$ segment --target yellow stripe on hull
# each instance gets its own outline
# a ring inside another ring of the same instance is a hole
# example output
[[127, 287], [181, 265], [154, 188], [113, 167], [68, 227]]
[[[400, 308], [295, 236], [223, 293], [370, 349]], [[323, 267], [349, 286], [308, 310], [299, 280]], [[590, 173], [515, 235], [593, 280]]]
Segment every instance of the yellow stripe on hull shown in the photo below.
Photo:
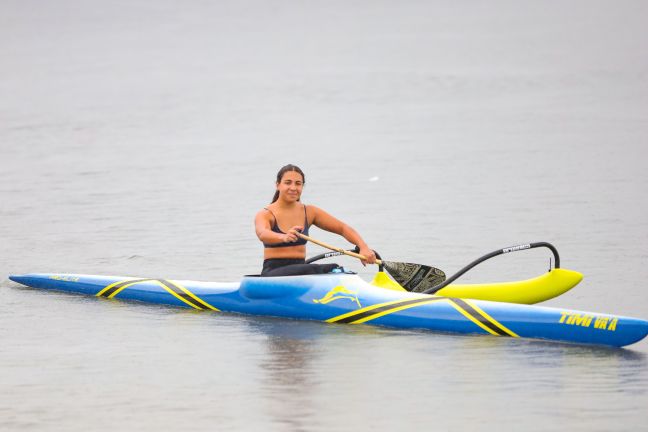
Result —
[[133, 279], [122, 280], [109, 284], [98, 292], [95, 296], [113, 299], [124, 290], [134, 285], [141, 283], [148, 283], [152, 282], [157, 284], [170, 294], [182, 302], [191, 307], [198, 310], [206, 310], [219, 311], [219, 310], [196, 295], [178, 282], [161, 279]]
[[188, 302], [183, 298], [171, 290], [164, 284], [159, 281], [157, 282], [170, 293], [182, 301], [195, 308], [200, 310], [205, 309], [209, 309], [213, 311], [219, 311], [219, 310], [195, 295], [194, 293], [190, 291], [177, 282], [168, 280], [164, 282], [166, 282], [171, 284], [177, 288], [196, 301], [199, 305], [195, 305], [190, 302]]

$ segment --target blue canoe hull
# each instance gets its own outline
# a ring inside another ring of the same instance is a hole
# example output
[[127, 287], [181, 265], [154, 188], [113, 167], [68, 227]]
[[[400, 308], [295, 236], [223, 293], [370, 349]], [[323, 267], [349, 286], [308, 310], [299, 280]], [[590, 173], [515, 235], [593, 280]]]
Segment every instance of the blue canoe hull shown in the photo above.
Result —
[[435, 296], [383, 289], [370, 284], [355, 275], [337, 274], [266, 278], [246, 277], [239, 283], [198, 282], [111, 276], [101, 276], [66, 274], [28, 274], [17, 276], [9, 276], [11, 280], [30, 287], [77, 293], [112, 299], [128, 300], [206, 310], [323, 321], [329, 323], [368, 324], [399, 328], [422, 329], [445, 332], [530, 338], [575, 343], [622, 347], [639, 341], [648, 335], [648, 320], [598, 313], [508, 303]]

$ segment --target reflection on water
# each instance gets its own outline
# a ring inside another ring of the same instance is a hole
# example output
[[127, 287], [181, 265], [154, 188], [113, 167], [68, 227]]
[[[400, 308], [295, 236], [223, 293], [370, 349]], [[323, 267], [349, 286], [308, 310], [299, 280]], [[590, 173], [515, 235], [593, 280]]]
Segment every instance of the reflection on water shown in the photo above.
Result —
[[[504, 429], [513, 429], [530, 417], [544, 420], [529, 428], [533, 430], [570, 424], [609, 424], [611, 418], [634, 416], [648, 398], [648, 359], [644, 352], [485, 336], [467, 336], [419, 331], [406, 331], [359, 325], [332, 325], [324, 323], [183, 310], [12, 287], [3, 287], [7, 305], [13, 305], [1, 319], [11, 321], [37, 314], [41, 319], [22, 331], [23, 344], [10, 351], [0, 346], [2, 383], [16, 392], [0, 395], [0, 403], [13, 413], [2, 420], [5, 426], [27, 425], [19, 418], [39, 415], [35, 406], [50, 406], [62, 380], [69, 398], [47, 408], [55, 418], [73, 409], [81, 411], [77, 416], [80, 425], [96, 404], [110, 409], [98, 417], [106, 427], [117, 424], [108, 416], [111, 411], [121, 411], [120, 421], [133, 427], [146, 423], [163, 427], [180, 426], [184, 417], [215, 421], [228, 428], [262, 427], [266, 430], [329, 430], [342, 424], [378, 427], [422, 427], [433, 420], [440, 429], [480, 428], [484, 421], [496, 420]], [[125, 407], [145, 403], [149, 414], [143, 417]], [[169, 419], [168, 413], [180, 408], [181, 415]], [[14, 401], [28, 398], [33, 402], [19, 406]], [[88, 381], [101, 392], [88, 392]], [[50, 365], [36, 373], [33, 369], [40, 364]], [[30, 310], [18, 306], [26, 301], [32, 305]], [[3, 326], [3, 339], [12, 340]], [[96, 395], [81, 400], [80, 394]]]
[[[535, 415], [552, 417], [545, 425], [576, 420], [587, 414], [590, 423], [608, 418], [611, 412], [633, 414], [648, 390], [648, 359], [645, 353], [624, 349], [615, 349], [481, 336], [458, 336], [419, 331], [404, 331], [366, 326], [343, 326], [278, 319], [250, 318], [244, 321], [249, 330], [264, 337], [259, 391], [268, 398], [268, 411], [272, 422], [299, 430], [312, 429], [312, 422], [317, 421], [323, 426], [336, 423], [320, 417], [322, 407], [331, 403], [322, 401], [323, 395], [331, 395], [345, 411], [335, 413], [336, 421], [361, 422], [373, 413], [392, 412], [406, 413], [416, 419], [412, 424], [425, 423], [430, 415], [429, 408], [448, 400], [462, 400], [457, 406], [444, 408], [444, 416], [434, 418], [440, 427], [478, 426], [483, 419], [506, 415], [510, 419], [502, 423], [513, 425], [529, 414], [529, 403]], [[521, 414], [510, 414], [509, 410], [516, 410]]]
[[323, 336], [317, 324], [282, 320], [250, 320], [246, 322], [253, 331], [264, 334], [267, 338], [264, 344], [265, 354], [259, 365], [263, 372], [259, 384], [259, 391], [267, 399], [268, 411], [272, 423], [287, 427], [291, 430], [306, 430], [319, 408], [313, 404], [313, 394], [318, 392], [318, 386], [321, 376], [315, 368], [318, 355], [318, 342]]

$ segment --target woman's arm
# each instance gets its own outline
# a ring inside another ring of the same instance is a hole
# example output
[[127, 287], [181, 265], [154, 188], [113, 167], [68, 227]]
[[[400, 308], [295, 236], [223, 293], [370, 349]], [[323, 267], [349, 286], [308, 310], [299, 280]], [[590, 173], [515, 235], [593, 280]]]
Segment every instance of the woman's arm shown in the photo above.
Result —
[[376, 260], [375, 254], [362, 238], [359, 233], [350, 226], [334, 217], [323, 210], [315, 206], [309, 205], [308, 208], [312, 211], [314, 215], [312, 223], [322, 229], [340, 235], [353, 244], [359, 247], [359, 253], [367, 258], [366, 260], [362, 260], [363, 265], [370, 264], [374, 264]]
[[298, 238], [295, 233], [296, 230], [302, 231], [304, 227], [298, 226], [293, 227], [285, 234], [275, 232], [271, 230], [272, 215], [266, 210], [262, 210], [255, 216], [255, 226], [256, 234], [260, 241], [266, 244], [276, 244], [284, 242], [287, 243], [292, 242], [296, 242]]

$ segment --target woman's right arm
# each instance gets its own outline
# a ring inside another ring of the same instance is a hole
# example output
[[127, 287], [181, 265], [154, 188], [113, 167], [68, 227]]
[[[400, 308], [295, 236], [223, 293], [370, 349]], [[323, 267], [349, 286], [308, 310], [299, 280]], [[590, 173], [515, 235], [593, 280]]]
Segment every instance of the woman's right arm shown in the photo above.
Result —
[[292, 242], [296, 242], [298, 238], [295, 233], [296, 230], [303, 230], [302, 226], [296, 226], [292, 228], [286, 233], [279, 233], [272, 231], [271, 226], [272, 217], [267, 210], [262, 210], [255, 216], [255, 226], [256, 234], [260, 241], [266, 244], [276, 244], [284, 242], [287, 243]]

